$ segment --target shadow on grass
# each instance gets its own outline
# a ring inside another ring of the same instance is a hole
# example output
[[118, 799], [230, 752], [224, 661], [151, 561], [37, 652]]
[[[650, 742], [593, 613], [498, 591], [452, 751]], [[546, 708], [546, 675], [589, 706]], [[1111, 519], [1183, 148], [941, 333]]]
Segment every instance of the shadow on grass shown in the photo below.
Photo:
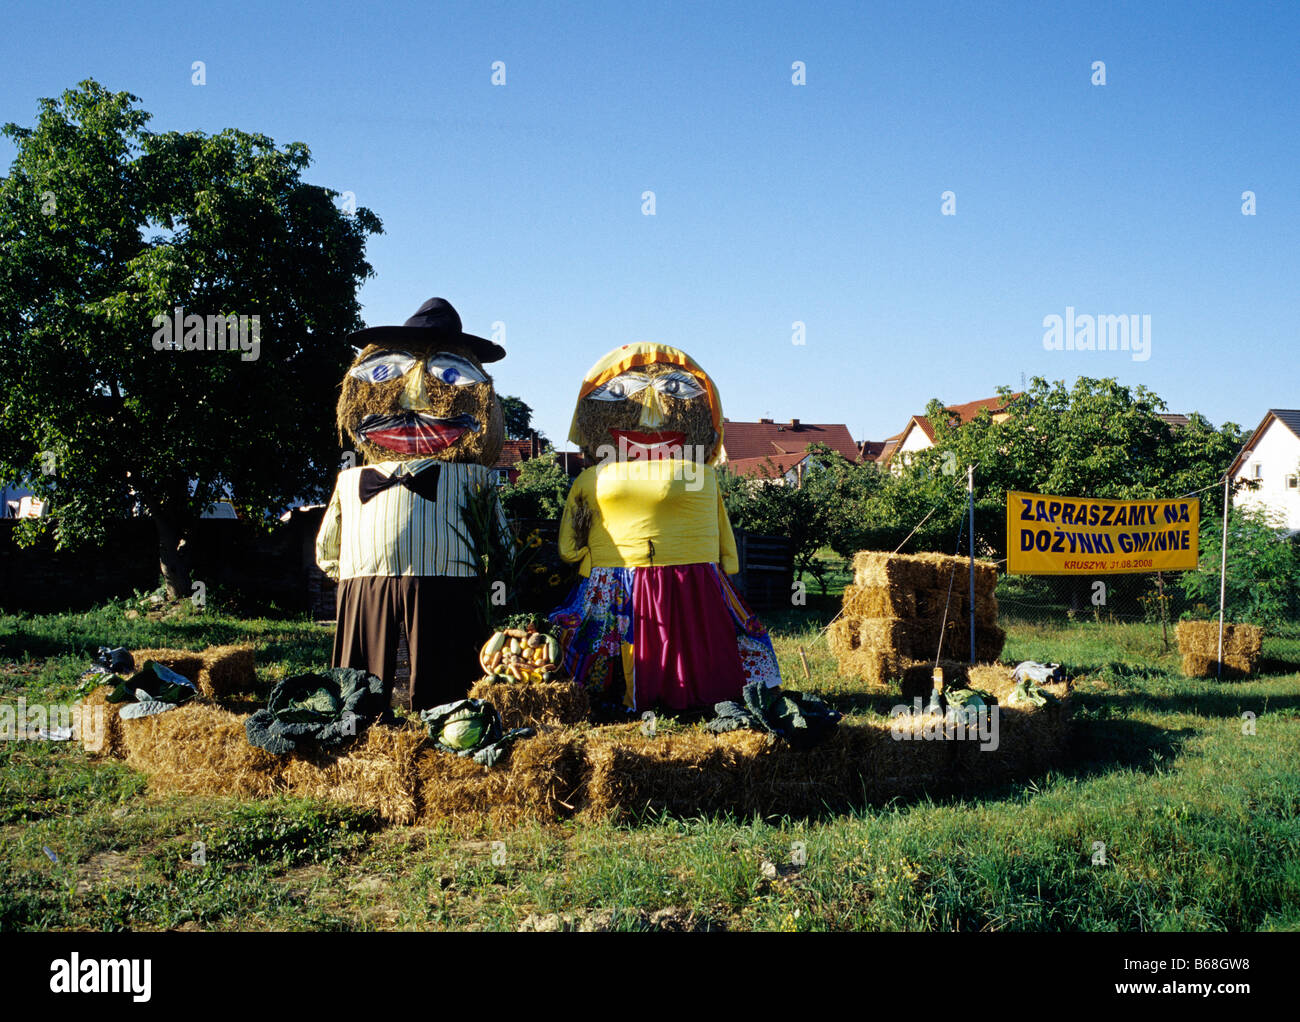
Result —
[[[1133, 771], [1150, 774], [1166, 767], [1180, 754], [1187, 740], [1198, 735], [1195, 728], [1164, 728], [1143, 722], [1123, 719], [1098, 719], [1086, 717], [1075, 719], [1070, 747], [1060, 764], [1031, 770], [1011, 779], [992, 780], [980, 788], [963, 778], [958, 760], [925, 791], [912, 782], [896, 795], [860, 792], [858, 797], [846, 798], [843, 788], [823, 799], [820, 807], [795, 810], [727, 809], [704, 811], [683, 805], [670, 784], [658, 792], [655, 804], [628, 810], [625, 824], [636, 827], [668, 818], [686, 821], [693, 819], [778, 822], [783, 820], [825, 822], [844, 815], [895, 809], [953, 806], [977, 801], [981, 804], [1018, 801], [1047, 776], [1083, 781], [1118, 771]], [[804, 786], [813, 782], [806, 776], [797, 781]], [[683, 790], [693, 782], [683, 781]]]
[[1278, 676], [1287, 676], [1300, 674], [1300, 657], [1290, 657], [1283, 659], [1264, 657], [1259, 664], [1257, 672], [1257, 677]]

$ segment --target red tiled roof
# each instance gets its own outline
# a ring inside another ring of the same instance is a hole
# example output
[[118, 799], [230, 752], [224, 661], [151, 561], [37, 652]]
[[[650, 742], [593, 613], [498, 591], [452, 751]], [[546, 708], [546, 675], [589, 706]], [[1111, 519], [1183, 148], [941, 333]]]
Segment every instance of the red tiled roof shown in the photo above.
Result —
[[507, 439], [503, 443], [500, 455], [493, 467], [499, 469], [505, 469], [513, 467], [521, 461], [526, 460], [531, 456], [532, 448], [532, 441], [528, 439], [515, 440]]
[[[958, 425], [964, 425], [974, 420], [983, 409], [987, 408], [993, 414], [997, 414], [1005, 410], [1009, 401], [1020, 396], [1018, 392], [1004, 399], [1000, 396], [978, 400], [956, 405], [948, 406], [947, 411], [956, 418]], [[914, 423], [921, 429], [931, 443], [935, 440], [934, 427], [926, 415], [914, 415], [899, 435], [886, 441], [888, 450], [879, 457], [881, 462], [888, 461], [893, 452]]]
[[816, 424], [792, 420], [787, 423], [777, 423], [770, 420], [757, 422], [744, 422], [724, 420], [723, 445], [728, 461], [746, 461], [756, 458], [786, 454], [802, 454], [810, 444], [823, 443], [853, 463], [858, 460], [860, 453], [845, 424]]
[[766, 456], [726, 461], [725, 469], [739, 476], [767, 477], [780, 478], [804, 461], [808, 456], [806, 452], [794, 454], [777, 454]]
[[[988, 408], [993, 415], [1005, 410], [1007, 403], [1001, 396], [997, 396], [956, 405], [948, 406], [947, 410], [951, 415], [956, 417], [958, 425], [963, 425], [973, 421], [983, 409]], [[932, 424], [926, 416], [918, 415], [913, 417], [928, 438], [933, 442], [935, 438]], [[1020, 395], [1012, 394], [1011, 399]]]

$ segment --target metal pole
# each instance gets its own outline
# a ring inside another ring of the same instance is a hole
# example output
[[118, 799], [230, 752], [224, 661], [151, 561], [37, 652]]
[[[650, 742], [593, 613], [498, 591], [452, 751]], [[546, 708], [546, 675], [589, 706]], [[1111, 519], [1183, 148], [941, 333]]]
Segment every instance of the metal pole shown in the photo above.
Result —
[[974, 665], [976, 658], [975, 608], [975, 564], [974, 519], [973, 464], [968, 469], [969, 521], [968, 535], [969, 551], [969, 597], [970, 663]]
[[1226, 595], [1226, 549], [1229, 507], [1229, 477], [1225, 475], [1224, 482], [1224, 507], [1222, 527], [1221, 558], [1221, 575], [1219, 621], [1217, 672], [1217, 676], [1221, 681], [1222, 675], [1224, 624], [1225, 599]]

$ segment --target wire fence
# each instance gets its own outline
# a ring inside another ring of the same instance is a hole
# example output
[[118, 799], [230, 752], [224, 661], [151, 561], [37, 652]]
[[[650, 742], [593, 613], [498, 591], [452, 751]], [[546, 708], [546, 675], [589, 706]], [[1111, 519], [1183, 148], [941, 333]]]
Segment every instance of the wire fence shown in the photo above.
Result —
[[[1176, 647], [1175, 628], [1180, 619], [1218, 620], [1218, 598], [1209, 601], [1189, 595], [1184, 586], [1184, 572], [1167, 573], [1084, 576], [1000, 575], [996, 591], [999, 619], [1004, 624], [1038, 624], [1058, 626], [1091, 622], [1098, 624], [1145, 624], [1160, 627], [1162, 634], [1167, 630], [1169, 646]], [[1271, 671], [1300, 671], [1300, 614], [1292, 613], [1253, 622], [1265, 627], [1264, 653], [1265, 667]], [[1237, 620], [1230, 606], [1227, 621]]]

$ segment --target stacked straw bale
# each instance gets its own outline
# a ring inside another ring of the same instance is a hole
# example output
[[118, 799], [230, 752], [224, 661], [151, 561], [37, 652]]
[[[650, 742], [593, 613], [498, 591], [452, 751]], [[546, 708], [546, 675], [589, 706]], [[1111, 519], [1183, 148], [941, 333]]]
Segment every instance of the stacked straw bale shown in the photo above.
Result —
[[[886, 686], [892, 679], [916, 678], [918, 670], [932, 666], [942, 636], [942, 652], [951, 657], [966, 657], [970, 647], [970, 567], [967, 559], [937, 554], [894, 555], [863, 550], [854, 556], [855, 583], [845, 587], [842, 616], [833, 623], [827, 635], [843, 676], [858, 677], [872, 687]], [[977, 662], [995, 661], [1001, 653], [1006, 634], [997, 626], [996, 567], [992, 562], [978, 561], [975, 566], [975, 646]]]
[[500, 714], [505, 728], [531, 727], [537, 729], [577, 724], [587, 720], [590, 708], [589, 699], [586, 690], [570, 681], [538, 682], [505, 681], [483, 678], [470, 689], [469, 698], [490, 701]]
[[[1217, 621], [1182, 621], [1175, 628], [1177, 642], [1182, 658], [1182, 672], [1187, 677], [1213, 677], [1218, 675], [1218, 658], [1219, 626]], [[1263, 629], [1257, 626], [1245, 624], [1225, 624], [1223, 638], [1223, 677], [1242, 678], [1255, 673], [1262, 653]]]
[[[147, 648], [134, 651], [133, 656], [137, 671], [148, 660], [154, 661], [180, 674], [195, 683], [200, 696], [208, 700], [217, 700], [237, 694], [253, 691], [257, 686], [253, 646], [248, 644], [209, 647], [201, 652], [160, 648]], [[80, 702], [83, 711], [103, 716], [96, 726], [83, 729], [79, 737], [87, 753], [122, 758], [126, 753], [120, 716], [122, 705], [108, 702], [107, 697], [113, 690], [112, 686], [100, 685]]]

